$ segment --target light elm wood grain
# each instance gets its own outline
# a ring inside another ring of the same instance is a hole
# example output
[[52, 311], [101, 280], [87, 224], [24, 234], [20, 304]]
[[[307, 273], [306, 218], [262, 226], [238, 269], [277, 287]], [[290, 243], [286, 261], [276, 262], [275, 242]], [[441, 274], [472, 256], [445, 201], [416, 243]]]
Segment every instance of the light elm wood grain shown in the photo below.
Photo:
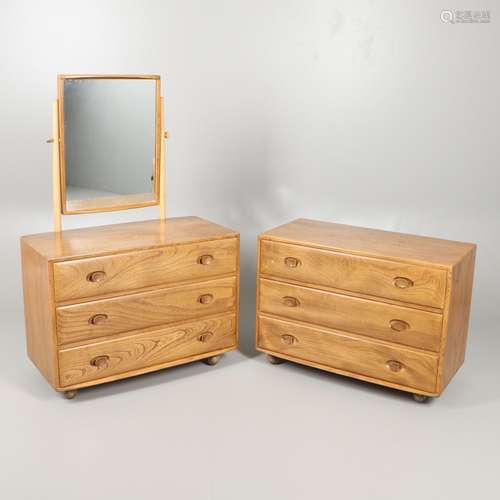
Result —
[[[57, 328], [60, 344], [88, 339], [171, 323], [217, 314], [234, 309], [236, 304], [236, 277], [231, 277], [211, 281], [134, 294], [56, 308]], [[92, 325], [92, 319], [96, 316], [106, 316], [103, 320]], [[207, 296], [211, 296], [211, 300], [200, 300]]]
[[444, 389], [464, 362], [469, 326], [469, 322], [472, 293], [476, 251], [475, 247], [461, 262], [454, 267], [450, 277], [450, 293], [448, 298], [447, 311], [447, 320], [445, 323], [441, 363], [440, 378], [439, 382], [440, 386], [440, 391]]
[[198, 217], [188, 217], [171, 218], [164, 220], [152, 220], [76, 229], [66, 230], [59, 233], [52, 232], [23, 236], [22, 239], [38, 253], [48, 260], [62, 260], [89, 257], [155, 248], [184, 243], [189, 243], [239, 237], [239, 233]]
[[473, 244], [406, 234], [352, 226], [300, 218], [261, 234], [261, 238], [299, 244], [358, 255], [370, 256], [449, 268], [466, 256], [469, 251], [474, 248]]
[[[290, 319], [328, 327], [364, 335], [396, 343], [439, 352], [440, 345], [442, 322], [442, 315], [343, 295], [274, 281], [260, 278], [260, 311]], [[394, 329], [393, 320], [403, 321], [409, 325], [408, 329], [398, 331]], [[287, 298], [296, 300], [297, 305], [291, 307]]]
[[[272, 355], [363, 380], [411, 392], [418, 395], [439, 396], [464, 361], [468, 330], [476, 246], [472, 244], [369, 229], [305, 219], [298, 219], [260, 235], [258, 241], [257, 318], [257, 349]], [[432, 360], [433, 383], [428, 376], [424, 382], [398, 381], [404, 361], [396, 359], [386, 363], [393, 375], [390, 379], [383, 373], [369, 372], [362, 367], [372, 346], [376, 352], [378, 345], [419, 354], [423, 360]], [[291, 332], [283, 333], [279, 342], [264, 345], [261, 334], [263, 315], [272, 321], [290, 322], [298, 328], [309, 328], [307, 362], [296, 357], [298, 342]], [[325, 342], [314, 333], [333, 328], [340, 335], [353, 337], [366, 343], [359, 353], [359, 368], [349, 368], [338, 363], [338, 358], [355, 361], [355, 350], [346, 351], [336, 343]]]
[[[236, 342], [236, 320], [234, 315], [228, 315], [217, 318], [205, 319], [173, 327], [166, 327], [160, 330], [108, 341], [92, 343], [82, 346], [59, 350], [60, 376], [60, 383], [62, 387], [78, 384], [140, 369], [180, 359], [220, 350], [232, 348]], [[105, 362], [94, 362], [92, 361], [106, 358]]]
[[[444, 304], [447, 274], [444, 270], [379, 259], [363, 257], [267, 240], [261, 240], [261, 249], [263, 256], [260, 272], [263, 274], [301, 282], [312, 286], [319, 285], [357, 292], [379, 297], [383, 297], [409, 303], [414, 303], [433, 307], [442, 308]], [[410, 284], [407, 288], [399, 288], [397, 279], [406, 278]], [[286, 265], [289, 258], [293, 258], [298, 263], [294, 266]]]
[[[350, 372], [406, 386], [412, 389], [435, 393], [438, 359], [437, 355], [417, 351], [384, 343], [369, 340], [330, 330], [297, 324], [260, 316], [259, 321], [258, 345], [265, 350], [273, 352], [278, 356], [284, 354], [290, 357], [295, 361], [306, 364], [308, 361]], [[401, 369], [397, 372], [390, 368], [395, 361], [401, 365]], [[296, 339], [292, 342], [284, 341], [289, 335]]]
[[[54, 264], [54, 276], [56, 301], [65, 301], [127, 291], [154, 286], [166, 285], [187, 280], [206, 280], [216, 276], [236, 272], [237, 266], [238, 239], [227, 239], [189, 244], [173, 245], [153, 250], [139, 251], [116, 255], [66, 261]], [[93, 281], [88, 278], [95, 273], [101, 273], [98, 280]], [[208, 263], [200, 261], [204, 257], [211, 256]]]
[[[70, 391], [137, 375], [222, 354], [236, 347], [238, 341], [239, 293], [239, 233], [197, 217], [184, 218], [148, 221], [34, 235], [21, 238], [27, 343], [29, 356], [54, 388], [59, 391]], [[63, 358], [58, 352], [81, 354], [64, 358], [76, 361], [98, 344], [114, 345], [119, 342], [129, 342], [139, 335], [143, 345], [152, 346], [151, 355], [133, 357], [116, 364], [111, 355], [100, 353], [88, 360], [93, 370], [100, 370], [97, 378], [92, 375], [72, 376], [61, 385], [60, 369]], [[197, 330], [192, 324], [213, 326], [216, 331], [202, 331], [196, 343], [189, 335]], [[169, 347], [157, 352], [152, 344], [167, 342]], [[172, 335], [187, 328], [185, 336]], [[55, 302], [55, 289], [63, 300]], [[221, 316], [228, 317], [228, 323], [222, 323]], [[95, 264], [103, 265], [95, 270]], [[227, 329], [222, 324], [232, 325]]]
[[57, 384], [58, 376], [58, 370], [56, 354], [56, 344], [54, 310], [52, 281], [48, 262], [22, 241], [21, 242], [22, 270], [27, 349], [28, 355], [33, 362], [48, 381], [53, 385]]

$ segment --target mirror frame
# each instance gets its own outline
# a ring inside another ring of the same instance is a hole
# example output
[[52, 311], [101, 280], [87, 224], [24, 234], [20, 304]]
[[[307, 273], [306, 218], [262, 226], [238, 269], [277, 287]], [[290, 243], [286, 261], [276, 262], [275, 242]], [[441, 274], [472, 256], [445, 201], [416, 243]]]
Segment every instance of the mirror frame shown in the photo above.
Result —
[[[160, 75], [104, 75], [63, 74], [58, 76], [57, 90], [58, 100], [59, 162], [61, 209], [62, 215], [69, 215], [122, 210], [159, 205], [160, 201], [162, 127]], [[70, 79], [144, 79], [156, 81], [155, 112], [155, 157], [154, 190], [150, 193], [146, 193], [123, 195], [118, 195], [106, 198], [102, 198], [67, 201], [66, 192], [66, 177], [64, 127], [64, 81]]]

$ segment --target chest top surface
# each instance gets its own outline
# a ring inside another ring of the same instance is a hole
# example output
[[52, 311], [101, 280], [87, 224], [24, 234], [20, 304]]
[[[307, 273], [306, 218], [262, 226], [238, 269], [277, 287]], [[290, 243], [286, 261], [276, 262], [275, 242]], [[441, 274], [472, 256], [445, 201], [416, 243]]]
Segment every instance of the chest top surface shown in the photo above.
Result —
[[372, 229], [300, 218], [261, 234], [261, 238], [322, 248], [342, 252], [374, 257], [382, 257], [449, 268], [461, 261], [467, 254], [476, 248], [475, 244], [440, 239]]
[[21, 240], [23, 244], [27, 244], [48, 260], [53, 260], [91, 256], [171, 245], [235, 237], [239, 234], [220, 225], [198, 217], [185, 217], [171, 218], [164, 220], [154, 220], [126, 223], [69, 230], [58, 233], [52, 232], [23, 236]]

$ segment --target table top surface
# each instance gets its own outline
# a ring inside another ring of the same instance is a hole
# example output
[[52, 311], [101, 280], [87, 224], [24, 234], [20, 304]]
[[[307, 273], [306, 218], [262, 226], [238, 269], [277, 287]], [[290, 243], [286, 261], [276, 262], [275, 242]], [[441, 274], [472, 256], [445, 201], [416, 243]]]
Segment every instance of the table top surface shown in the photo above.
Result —
[[67, 230], [58, 233], [52, 232], [23, 236], [21, 240], [23, 244], [28, 245], [48, 260], [53, 260], [100, 255], [179, 244], [235, 237], [240, 235], [234, 231], [199, 217], [190, 216], [173, 218], [143, 221]]
[[400, 233], [300, 218], [260, 234], [260, 238], [309, 246], [347, 253], [373, 257], [380, 257], [417, 263], [434, 265], [448, 268], [457, 264], [470, 252], [476, 250], [474, 244]]

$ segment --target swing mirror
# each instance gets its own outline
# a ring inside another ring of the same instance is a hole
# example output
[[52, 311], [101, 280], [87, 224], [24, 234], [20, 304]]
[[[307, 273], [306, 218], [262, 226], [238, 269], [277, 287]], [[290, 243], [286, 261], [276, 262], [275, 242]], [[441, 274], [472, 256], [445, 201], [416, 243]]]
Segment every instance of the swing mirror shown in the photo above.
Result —
[[62, 214], [73, 214], [128, 209], [159, 204], [160, 143], [161, 139], [160, 76], [139, 76], [61, 75], [58, 79], [59, 123], [59, 154]]

